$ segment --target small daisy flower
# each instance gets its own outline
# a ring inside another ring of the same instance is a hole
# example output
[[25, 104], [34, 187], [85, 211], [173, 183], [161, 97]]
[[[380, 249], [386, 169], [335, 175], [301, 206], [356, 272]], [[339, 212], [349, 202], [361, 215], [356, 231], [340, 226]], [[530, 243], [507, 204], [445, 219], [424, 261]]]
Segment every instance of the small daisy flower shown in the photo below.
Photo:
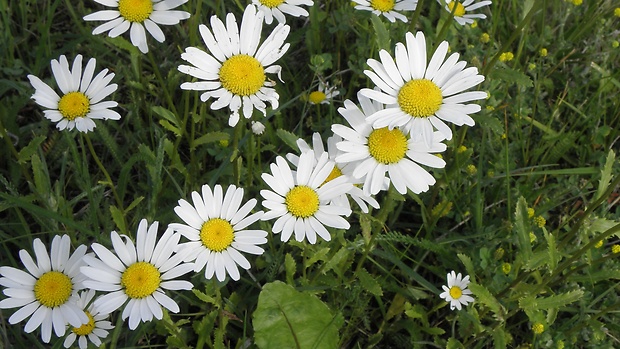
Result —
[[281, 66], [272, 64], [284, 55], [290, 44], [283, 44], [290, 30], [288, 25], [278, 24], [264, 42], [259, 46], [264, 14], [257, 11], [255, 5], [248, 5], [244, 12], [240, 31], [233, 13], [229, 13], [226, 18], [226, 25], [215, 16], [211, 16], [211, 30], [202, 23], [199, 27], [200, 33], [210, 53], [205, 52], [195, 47], [188, 47], [180, 57], [194, 66], [180, 65], [177, 70], [205, 81], [186, 82], [181, 85], [181, 89], [205, 91], [200, 97], [203, 102], [214, 96], [217, 100], [211, 104], [211, 110], [217, 110], [228, 106], [232, 113], [229, 119], [229, 125], [234, 127], [239, 122], [239, 109], [243, 108], [244, 118], [251, 118], [254, 108], [266, 115], [266, 106], [265, 102], [269, 102], [274, 109], [278, 107], [279, 96], [273, 87], [276, 82], [267, 78], [266, 73], [275, 74], [280, 78]]
[[271, 24], [275, 16], [279, 23], [285, 23], [286, 19], [284, 13], [288, 14], [294, 17], [306, 16], [307, 17], [309, 13], [299, 5], [311, 6], [315, 5], [312, 0], [252, 0], [253, 4], [257, 6], [259, 11], [263, 13], [266, 24]]
[[6, 266], [0, 267], [0, 285], [6, 287], [3, 292], [8, 297], [0, 302], [0, 309], [20, 308], [7, 320], [11, 324], [15, 324], [30, 316], [23, 331], [30, 333], [41, 326], [41, 335], [43, 342], [49, 343], [53, 327], [56, 336], [60, 337], [65, 334], [67, 324], [78, 327], [90, 320], [78, 305], [77, 291], [83, 288], [84, 277], [80, 274], [79, 269], [83, 264], [82, 260], [87, 249], [85, 245], [81, 245], [70, 255], [70, 239], [68, 235], [53, 237], [50, 254], [41, 240], [37, 238], [33, 243], [34, 252], [37, 259], [36, 263], [26, 250], [19, 250], [20, 259], [28, 272]]
[[334, 162], [328, 159], [328, 154], [324, 153], [317, 162], [312, 152], [301, 153], [299, 159], [296, 174], [291, 170], [286, 160], [279, 155], [276, 159], [276, 163], [271, 164], [271, 174], [263, 173], [262, 177], [272, 190], [261, 190], [260, 194], [265, 199], [261, 204], [266, 208], [271, 209], [262, 217], [262, 221], [277, 218], [272, 228], [274, 234], [281, 233], [281, 241], [286, 242], [295, 232], [295, 239], [300, 242], [306, 238], [311, 244], [315, 244], [317, 240], [317, 235], [327, 241], [331, 241], [331, 236], [325, 226], [341, 229], [347, 229], [351, 226], [342, 216], [348, 216], [351, 212], [350, 207], [338, 206], [329, 202], [333, 199], [350, 191], [352, 186], [347, 176], [339, 176], [326, 183], [325, 182], [335, 166]]
[[181, 199], [178, 206], [174, 209], [177, 215], [188, 224], [172, 223], [170, 227], [191, 241], [180, 245], [180, 250], [186, 253], [186, 261], [195, 261], [194, 271], [198, 272], [205, 268], [205, 278], [210, 279], [215, 275], [219, 281], [224, 281], [227, 273], [234, 280], [240, 280], [240, 275], [237, 265], [247, 270], [251, 267], [250, 263], [240, 252], [261, 255], [265, 250], [257, 245], [267, 243], [267, 232], [263, 230], [257, 230], [245, 229], [263, 217], [263, 210], [247, 216], [257, 203], [257, 199], [252, 198], [241, 207], [244, 190], [233, 185], [229, 186], [224, 196], [221, 185], [215, 185], [213, 191], [209, 185], [202, 185], [202, 196], [196, 191], [192, 192], [193, 207], [188, 201]]
[[442, 287], [444, 291], [439, 296], [449, 302], [450, 302], [450, 307], [453, 311], [455, 307], [459, 310], [462, 310], [462, 305], [466, 305], [474, 301], [474, 298], [469, 295], [473, 293], [466, 288], [470, 282], [469, 274], [463, 278], [462, 277], [461, 273], [455, 274], [455, 271], [450, 271], [452, 272], [447, 274], [447, 286], [443, 285]]
[[426, 41], [423, 33], [419, 32], [415, 35], [409, 32], [406, 35], [406, 46], [401, 43], [396, 44], [395, 61], [386, 50], [379, 51], [381, 62], [370, 58], [367, 62], [372, 69], [363, 72], [382, 90], [362, 89], [361, 93], [367, 97], [389, 106], [368, 117], [368, 121], [376, 128], [388, 127], [391, 131], [394, 127], [400, 127], [415, 140], [422, 138], [430, 148], [432, 143], [433, 127], [443, 134], [449, 141], [452, 137], [452, 131], [443, 121], [449, 122], [459, 126], [463, 125], [474, 126], [474, 120], [468, 115], [480, 111], [481, 107], [476, 104], [463, 104], [470, 101], [484, 99], [488, 96], [484, 91], [462, 92], [484, 81], [484, 77], [478, 74], [477, 68], [473, 67], [465, 68], [466, 62], [458, 60], [460, 54], [454, 53], [443, 62], [448, 50], [448, 43], [445, 41], [441, 43], [427, 65]]
[[339, 95], [340, 92], [338, 91], [336, 86], [328, 86], [330, 85], [319, 80], [318, 90], [314, 91], [309, 94], [308, 99], [311, 104], [330, 104], [330, 100]]
[[96, 60], [92, 57], [88, 62], [82, 74], [82, 56], [77, 54], [70, 71], [67, 59], [63, 54], [58, 60], [54, 59], [50, 63], [54, 77], [62, 94], [62, 98], [48, 85], [34, 75], [27, 76], [31, 84], [36, 90], [32, 97], [36, 103], [49, 110], [44, 110], [45, 117], [53, 122], [57, 122], [56, 127], [60, 130], [77, 128], [77, 130], [85, 133], [93, 130], [96, 126], [93, 120], [98, 119], [105, 119], [119, 120], [121, 116], [116, 112], [109, 109], [119, 105], [114, 101], [101, 101], [117, 90], [117, 84], [109, 84], [114, 77], [114, 73], [108, 73], [108, 69], [104, 69], [93, 78], [95, 70]]
[[[377, 209], [380, 207], [378, 202], [372, 196], [363, 194], [363, 190], [356, 186], [364, 182], [355, 179], [352, 175], [354, 168], [353, 163], [346, 163], [344, 164], [335, 164], [332, 170], [325, 181], [326, 183], [340, 176], [345, 175], [353, 185], [348, 193], [333, 198], [330, 202], [338, 206], [342, 206], [350, 208], [350, 204], [347, 195], [353, 199], [364, 213], [369, 213], [367, 204]], [[317, 163], [325, 151], [326, 152], [329, 160], [335, 161], [336, 157], [343, 152], [337, 149], [337, 144], [343, 139], [335, 134], [327, 139], [327, 152], [324, 148], [322, 139], [319, 133], [314, 133], [312, 139], [312, 148], [304, 139], [298, 139], [297, 144], [301, 153], [312, 152]], [[299, 163], [299, 156], [290, 153], [285, 156], [291, 163], [297, 167]], [[389, 180], [385, 184], [386, 190], [389, 185]]]
[[103, 10], [88, 15], [83, 18], [86, 21], [105, 21], [107, 22], [95, 28], [92, 33], [94, 35], [109, 31], [108, 36], [114, 38], [130, 30], [130, 38], [133, 45], [137, 47], [143, 53], [148, 53], [148, 47], [145, 29], [160, 43], [165, 41], [164, 33], [158, 25], [174, 25], [190, 17], [189, 13], [185, 11], [170, 10], [187, 2], [188, 0], [95, 0], [96, 2], [109, 7], [114, 8], [114, 10]]
[[181, 264], [183, 255], [173, 254], [178, 246], [180, 235], [174, 233], [172, 229], [167, 229], [157, 242], [157, 234], [158, 224], [157, 220], [149, 227], [146, 219], [142, 219], [139, 224], [137, 232], [137, 241], [135, 245], [126, 235], [121, 236], [115, 231], [111, 231], [111, 239], [115, 254], [99, 243], [93, 243], [91, 247], [98, 258], [88, 255], [83, 258], [87, 265], [80, 268], [81, 272], [91, 280], [84, 280], [84, 286], [94, 290], [109, 292], [97, 298], [93, 304], [101, 313], [111, 313], [125, 304], [122, 314], [123, 321], [129, 318], [129, 329], [134, 330], [140, 322], [152, 321], [153, 317], [161, 320], [163, 316], [162, 306], [170, 311], [176, 313], [180, 310], [176, 302], [165, 294], [164, 290], [190, 290], [193, 286], [189, 281], [173, 280], [191, 271], [194, 266], [189, 263]]
[[[474, 3], [474, 0], [457, 1], [447, 0], [436, 0], [442, 5], [444, 5], [446, 10], [451, 13], [454, 13], [454, 19], [461, 25], [470, 24], [474, 23], [474, 19], [485, 19], [487, 15], [478, 13], [468, 13], [485, 6], [491, 5], [492, 1], [487, 0]], [[453, 8], [456, 6], [456, 9]]]
[[399, 193], [406, 194], [408, 189], [417, 194], [428, 190], [430, 185], [435, 183], [435, 178], [418, 164], [436, 168], [443, 168], [446, 164], [444, 160], [432, 154], [445, 151], [446, 145], [441, 142], [445, 139], [444, 135], [438, 132], [432, 133], [430, 147], [423, 141], [411, 138], [399, 128], [390, 129], [386, 127], [374, 128], [368, 121], [368, 115], [374, 115], [382, 110], [384, 106], [377, 102], [373, 102], [359, 92], [358, 96], [362, 109], [349, 100], [344, 101], [344, 107], [338, 109], [339, 113], [347, 120], [351, 127], [338, 124], [332, 125], [332, 131], [343, 138], [337, 145], [342, 154], [337, 156], [335, 160], [338, 164], [354, 162], [355, 166], [351, 176], [363, 180], [363, 191], [365, 195], [374, 195], [385, 189], [386, 173], [389, 175], [389, 179]]
[[88, 322], [79, 327], [73, 327], [63, 343], [65, 348], [70, 348], [77, 338], [80, 349], [87, 349], [88, 344], [87, 340], [90, 340], [95, 346], [100, 347], [102, 343], [101, 339], [107, 337], [110, 332], [106, 331], [114, 328], [111, 322], [106, 320], [109, 316], [109, 314], [100, 314], [97, 310], [91, 303], [91, 301], [95, 295], [95, 290], [90, 290], [81, 292], [77, 301], [77, 305], [84, 310], [89, 320]]
[[354, 7], [359, 10], [367, 10], [378, 16], [382, 15], [387, 18], [390, 22], [394, 23], [397, 19], [407, 23], [407, 17], [396, 11], [413, 11], [416, 9], [418, 0], [353, 0], [353, 3], [359, 4]]

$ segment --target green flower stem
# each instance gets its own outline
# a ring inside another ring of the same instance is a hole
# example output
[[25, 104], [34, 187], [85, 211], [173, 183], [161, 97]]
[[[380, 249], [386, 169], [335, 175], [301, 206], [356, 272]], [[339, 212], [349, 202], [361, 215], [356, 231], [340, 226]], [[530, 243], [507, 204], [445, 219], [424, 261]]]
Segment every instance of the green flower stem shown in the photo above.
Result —
[[106, 184], [110, 186], [112, 192], [116, 202], [118, 208], [122, 214], [124, 225], [124, 227], [118, 227], [121, 228], [126, 228], [127, 226], [125, 218], [125, 211], [123, 203], [116, 190], [114, 183], [111, 178], [106, 168], [102, 163], [95, 151], [89, 136], [87, 133], [80, 133], [84, 140], [85, 139], [90, 152], [97, 165], [106, 178]]
[[418, 2], [416, 8], [410, 22], [409, 29], [410, 32], [414, 33], [416, 30], [416, 28], [417, 22], [421, 14], [421, 10], [422, 8], [421, 4], [423, 1], [421, 0], [419, 1]]

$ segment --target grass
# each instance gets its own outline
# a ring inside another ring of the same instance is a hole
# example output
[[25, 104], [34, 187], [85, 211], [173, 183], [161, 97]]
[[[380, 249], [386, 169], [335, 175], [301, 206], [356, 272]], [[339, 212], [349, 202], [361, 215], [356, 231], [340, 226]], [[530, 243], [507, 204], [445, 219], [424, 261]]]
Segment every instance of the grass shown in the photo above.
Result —
[[[182, 310], [129, 332], [118, 311], [110, 316], [116, 327], [104, 341], [106, 348], [275, 348], [279, 338], [297, 348], [520, 347], [552, 348], [573, 347], [609, 348], [619, 346], [620, 266], [617, 253], [620, 212], [618, 189], [620, 163], [615, 155], [620, 135], [620, 60], [614, 2], [606, 0], [588, 1], [578, 6], [563, 0], [497, 1], [483, 11], [489, 18], [462, 28], [433, 0], [420, 0], [415, 22], [394, 24], [352, 7], [349, 1], [315, 1], [308, 18], [288, 18], [290, 49], [279, 62], [284, 83], [277, 82], [280, 108], [253, 117], [267, 126], [263, 135], [252, 134], [248, 120], [229, 128], [227, 108], [215, 112], [193, 92], [179, 89], [190, 77], [177, 71], [185, 47], [202, 45], [197, 25], [232, 12], [240, 20], [246, 1], [190, 1], [181, 7], [193, 16], [179, 25], [164, 27], [166, 42], [159, 44], [149, 36], [150, 53], [143, 54], [130, 44], [127, 33], [118, 38], [90, 34], [95, 25], [81, 17], [104, 8], [93, 1], [0, 1], [0, 68], [0, 265], [22, 268], [18, 250], [31, 251], [35, 237], [49, 243], [55, 235], [69, 234], [74, 246], [96, 242], [109, 246], [112, 229], [134, 237], [139, 220], [158, 221], [163, 226], [180, 221], [173, 210], [179, 199], [187, 199], [204, 184], [245, 187], [245, 197], [261, 201], [260, 190], [267, 188], [261, 177], [277, 156], [298, 152], [294, 141], [300, 137], [310, 142], [313, 131], [329, 137], [332, 123], [346, 123], [336, 110], [372, 82], [364, 74], [367, 58], [377, 58], [381, 47], [393, 53], [395, 43], [404, 41], [406, 31], [424, 31], [429, 47], [444, 41], [487, 78], [477, 89], [489, 92], [473, 127], [453, 128], [454, 136], [443, 155], [445, 169], [431, 171], [438, 182], [426, 193], [402, 195], [392, 190], [377, 195], [381, 208], [366, 214], [354, 206], [350, 230], [331, 230], [332, 241], [282, 243], [271, 231], [272, 221], [259, 223], [269, 233], [264, 255], [249, 258], [252, 266], [238, 282], [205, 280], [202, 272], [185, 277], [195, 285], [194, 291], [172, 293]], [[112, 96], [122, 120], [99, 122], [93, 133], [58, 131], [30, 97], [34, 92], [25, 75], [33, 74], [55, 87], [49, 61], [64, 54], [71, 60], [78, 54], [97, 58], [97, 70], [109, 67], [119, 88]], [[38, 333], [24, 334], [24, 323], [8, 324], [11, 309], [0, 312], [0, 348], [62, 347], [63, 338], [44, 345]], [[469, 275], [475, 303], [453, 312], [439, 294], [451, 269]], [[340, 94], [330, 105], [310, 105], [306, 99], [322, 79], [339, 88]], [[321, 336], [309, 338], [300, 330], [315, 323]], [[513, 52], [513, 60], [501, 61], [501, 53]], [[544, 329], [540, 334], [532, 330], [540, 323]], [[480, 41], [485, 32], [489, 42]]]

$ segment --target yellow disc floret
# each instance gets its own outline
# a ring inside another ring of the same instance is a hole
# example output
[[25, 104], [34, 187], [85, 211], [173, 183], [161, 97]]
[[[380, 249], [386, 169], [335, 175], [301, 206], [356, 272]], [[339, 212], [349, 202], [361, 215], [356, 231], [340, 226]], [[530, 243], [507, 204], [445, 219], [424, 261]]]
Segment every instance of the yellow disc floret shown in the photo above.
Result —
[[56, 271], [50, 271], [45, 273], [35, 282], [34, 289], [34, 294], [37, 301], [47, 307], [51, 308], [59, 306], [67, 302], [73, 290], [73, 284], [70, 278], [64, 273]]
[[137, 262], [128, 267], [123, 273], [121, 277], [121, 286], [125, 289], [125, 293], [131, 298], [138, 298], [136, 299], [144, 298], [154, 293], [160, 285], [161, 279], [159, 270], [152, 264], [147, 262]]
[[65, 94], [58, 102], [58, 108], [59, 112], [63, 115], [63, 117], [69, 120], [73, 120], [79, 117], [85, 117], [90, 110], [90, 101], [88, 97], [81, 92], [76, 91]]
[[141, 23], [145, 20], [148, 19], [153, 11], [153, 4], [152, 0], [119, 0], [118, 4], [118, 8], [121, 16], [125, 19], [130, 22], [136, 22]]
[[308, 98], [311, 103], [318, 104], [325, 100], [326, 98], [326, 94], [323, 92], [319, 91], [315, 91], [311, 93], [310, 93]]
[[387, 164], [397, 163], [404, 158], [408, 147], [408, 142], [403, 132], [396, 128], [392, 130], [390, 130], [386, 127], [372, 131], [368, 138], [368, 147], [370, 155], [380, 163]]
[[439, 110], [443, 100], [442, 94], [440, 89], [433, 81], [426, 79], [417, 79], [415, 80], [411, 80], [404, 85], [400, 90], [397, 97], [397, 100], [401, 110], [413, 117], [429, 117]]
[[[454, 11], [454, 16], [457, 17], [462, 17], [465, 13], [466, 12], [464, 7], [460, 2], [456, 1], [449, 3], [448, 6], [449, 10], [452, 12]], [[456, 6], [456, 10], [454, 10], [455, 5]]]
[[395, 5], [395, 1], [393, 0], [371, 0], [370, 2], [370, 6], [374, 9], [383, 12], [387, 12], [393, 10]]
[[200, 237], [203, 245], [212, 251], [219, 252], [226, 250], [232, 243], [234, 239], [234, 229], [228, 221], [220, 218], [213, 218], [203, 224], [200, 231]]
[[333, 169], [325, 180], [321, 185], [323, 185], [328, 182], [342, 175], [342, 172], [338, 166], [334, 165]]
[[219, 71], [220, 82], [224, 88], [233, 94], [243, 96], [247, 96], [255, 94], [263, 85], [266, 79], [264, 69], [261, 63], [255, 58], [251, 56], [243, 54], [239, 54], [231, 57], [225, 61]]
[[450, 296], [454, 299], [457, 300], [461, 298], [462, 294], [462, 290], [460, 287], [456, 286], [452, 286], [449, 291]]
[[85, 310], [86, 315], [87, 315], [89, 320], [88, 323], [82, 325], [82, 326], [75, 328], [77, 327], [73, 327], [72, 332], [79, 336], [85, 336], [91, 334], [95, 327], [95, 322], [93, 317], [90, 312], [89, 312]]
[[288, 192], [285, 198], [285, 203], [289, 212], [294, 216], [298, 218], [306, 218], [314, 215], [319, 210], [319, 197], [315, 190], [305, 185], [301, 185], [295, 187]]
[[265, 6], [269, 8], [273, 8], [278, 6], [284, 2], [286, 0], [259, 0], [260, 3]]

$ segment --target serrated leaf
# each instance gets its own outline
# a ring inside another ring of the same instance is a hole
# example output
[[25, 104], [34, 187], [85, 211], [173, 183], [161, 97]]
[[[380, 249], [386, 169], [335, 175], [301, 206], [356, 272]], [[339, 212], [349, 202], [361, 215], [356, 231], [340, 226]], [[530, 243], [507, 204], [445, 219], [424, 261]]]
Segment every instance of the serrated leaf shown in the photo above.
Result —
[[163, 118], [167, 120], [173, 125], [177, 128], [181, 127], [179, 120], [175, 114], [171, 111], [163, 107], [159, 106], [152, 106], [151, 109], [154, 113]]
[[46, 140], [46, 136], [39, 136], [35, 137], [30, 141], [28, 145], [21, 149], [18, 154], [18, 162], [21, 164], [25, 163], [30, 160], [32, 156], [37, 150], [41, 143], [45, 140]]
[[230, 139], [230, 135], [227, 133], [219, 131], [216, 131], [207, 133], [196, 139], [191, 142], [190, 149], [192, 151], [196, 149], [199, 145], [216, 142], [223, 141], [227, 141]]
[[327, 260], [326, 255], [329, 253], [330, 249], [329, 247], [324, 247], [319, 249], [312, 252], [310, 258], [306, 259], [304, 262], [304, 268], [307, 268], [311, 266], [320, 260], [324, 260], [323, 261]]
[[388, 53], [391, 48], [391, 39], [388, 31], [384, 23], [379, 17], [375, 15], [371, 15], [371, 20], [376, 37], [376, 41], [379, 49], [384, 49], [388, 51]]
[[551, 296], [542, 298], [537, 298], [534, 296], [527, 296], [519, 300], [519, 307], [525, 310], [529, 308], [539, 310], [547, 310], [553, 308], [558, 308], [574, 302], [578, 300], [582, 297], [584, 292], [581, 290], [574, 290], [566, 293]]
[[382, 289], [379, 283], [376, 278], [369, 274], [366, 270], [362, 268], [355, 273], [363, 289], [376, 296], [382, 296], [383, 294]]
[[549, 270], [553, 271], [557, 265], [560, 257], [560, 254], [557, 248], [555, 237], [552, 233], [549, 233], [543, 226], [543, 234], [547, 244], [548, 262]]
[[545, 264], [549, 264], [549, 255], [547, 251], [538, 251], [534, 253], [533, 253], [531, 257], [528, 259], [523, 262], [525, 262], [524, 266], [526, 270], [534, 270]]
[[504, 126], [502, 122], [497, 118], [491, 115], [483, 113], [471, 114], [471, 117], [475, 120], [476, 124], [483, 128], [487, 128], [492, 131], [496, 135], [500, 135], [504, 133]]
[[400, 315], [405, 312], [406, 305], [405, 307], [406, 302], [405, 298], [400, 294], [396, 293], [393, 298], [389, 308], [388, 309], [385, 316], [385, 321], [387, 321], [398, 315]]
[[292, 133], [283, 129], [277, 129], [276, 131], [276, 135], [286, 144], [292, 149], [298, 152], [300, 150], [299, 149], [296, 143], [299, 138], [299, 137]]
[[515, 226], [517, 238], [518, 253], [523, 263], [527, 263], [532, 256], [532, 248], [530, 238], [530, 225], [529, 218], [527, 212], [527, 205], [526, 201], [524, 197], [520, 197], [517, 203], [515, 214]]
[[332, 349], [338, 347], [339, 339], [339, 329], [345, 321], [340, 314], [333, 315], [328, 306], [313, 295], [297, 291], [292, 287], [279, 281], [265, 284], [259, 296], [257, 308], [254, 312], [252, 319], [254, 330], [255, 344], [260, 348]]
[[429, 327], [423, 327], [422, 330], [427, 333], [433, 335], [441, 335], [445, 333], [445, 330], [442, 329], [437, 327], [433, 327], [427, 328]]
[[609, 186], [611, 181], [612, 177], [613, 166], [615, 162], [615, 152], [612, 150], [610, 150], [607, 156], [605, 163], [601, 172], [601, 176], [595, 197], [596, 200], [601, 197], [605, 192]]
[[217, 307], [217, 301], [215, 298], [208, 295], [194, 288], [194, 289], [191, 290], [196, 297], [200, 300], [208, 304], [216, 305]]
[[163, 127], [169, 131], [173, 132], [177, 137], [180, 137], [182, 135], [182, 131], [178, 128], [174, 126], [169, 122], [166, 120], [159, 120], [159, 124]]
[[169, 139], [164, 139], [164, 150], [171, 162], [170, 167], [175, 169], [179, 171], [180, 173], [184, 174], [188, 173], [186, 169], [180, 158], [180, 154], [176, 150], [173, 143]]
[[332, 269], [338, 275], [342, 277], [346, 270], [342, 270], [344, 265], [349, 265], [345, 263], [345, 262], [353, 252], [352, 250], [345, 247], [342, 247], [332, 256], [327, 260], [323, 268], [322, 273], [326, 273]]
[[493, 340], [495, 349], [503, 349], [507, 348], [507, 341], [506, 334], [503, 329], [499, 328], [498, 328], [493, 331], [492, 332]]
[[120, 209], [113, 205], [112, 204], [109, 208], [113, 221], [122, 233], [123, 234], [127, 234], [128, 230], [125, 224], [124, 216], [121, 211]]
[[457, 256], [463, 264], [464, 265], [468, 275], [470, 275], [471, 278], [475, 275], [474, 270], [474, 266], [472, 261], [470, 257], [464, 254], [457, 254]]
[[499, 302], [491, 293], [487, 288], [481, 285], [472, 282], [469, 284], [469, 288], [472, 292], [476, 301], [485, 305], [494, 313], [497, 318], [503, 321], [504, 315], [504, 308]]
[[495, 80], [501, 80], [505, 82], [510, 85], [515, 84], [519, 86], [528, 88], [533, 86], [532, 80], [527, 75], [520, 71], [508, 68], [496, 68], [489, 73], [489, 78]]
[[[48, 169], [41, 160], [37, 154], [33, 154], [31, 158], [31, 163], [34, 179], [35, 188], [41, 197], [48, 199], [50, 197], [51, 185], [49, 179]], [[47, 205], [50, 202], [46, 202]]]
[[289, 252], [285, 255], [285, 259], [284, 263], [286, 276], [287, 283], [292, 284], [294, 283], [294, 277], [296, 270], [296, 264], [294, 259]]
[[461, 342], [454, 338], [449, 338], [446, 344], [446, 349], [463, 349], [465, 348], [463, 344]]

